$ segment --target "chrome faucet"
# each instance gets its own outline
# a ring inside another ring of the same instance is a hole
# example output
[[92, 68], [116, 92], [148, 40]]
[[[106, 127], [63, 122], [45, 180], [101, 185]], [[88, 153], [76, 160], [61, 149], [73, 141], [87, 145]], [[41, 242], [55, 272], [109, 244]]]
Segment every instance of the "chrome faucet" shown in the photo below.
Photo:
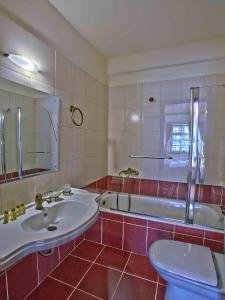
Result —
[[137, 176], [139, 175], [139, 171], [131, 168], [126, 169], [128, 170], [122, 170], [119, 172], [119, 176], [124, 175], [127, 177], [133, 176]]
[[42, 210], [44, 209], [43, 204], [46, 200], [47, 203], [51, 203], [51, 200], [49, 196], [42, 197], [45, 195], [53, 191], [48, 191], [48, 192], [41, 194], [42, 193], [37, 193], [35, 197], [35, 201], [36, 209], [38, 210]]

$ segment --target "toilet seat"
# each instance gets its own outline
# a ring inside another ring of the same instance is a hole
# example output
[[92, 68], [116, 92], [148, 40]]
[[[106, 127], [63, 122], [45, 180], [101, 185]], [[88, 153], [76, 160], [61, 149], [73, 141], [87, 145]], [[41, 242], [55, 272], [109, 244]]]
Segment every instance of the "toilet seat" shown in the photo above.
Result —
[[177, 241], [165, 240], [158, 240], [152, 245], [149, 253], [152, 264], [165, 272], [171, 273], [175, 276], [180, 276], [189, 280], [215, 287], [217, 286], [217, 275], [211, 251], [208, 247], [205, 247], [191, 244]]

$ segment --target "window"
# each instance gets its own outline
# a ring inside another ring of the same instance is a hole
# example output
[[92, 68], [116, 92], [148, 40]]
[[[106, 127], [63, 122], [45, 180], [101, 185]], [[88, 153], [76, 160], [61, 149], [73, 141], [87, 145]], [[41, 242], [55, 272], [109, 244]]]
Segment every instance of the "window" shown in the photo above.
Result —
[[189, 151], [189, 126], [186, 124], [177, 124], [172, 126], [172, 132], [171, 145], [170, 149], [171, 153], [178, 153], [176, 154], [183, 153], [188, 153]]

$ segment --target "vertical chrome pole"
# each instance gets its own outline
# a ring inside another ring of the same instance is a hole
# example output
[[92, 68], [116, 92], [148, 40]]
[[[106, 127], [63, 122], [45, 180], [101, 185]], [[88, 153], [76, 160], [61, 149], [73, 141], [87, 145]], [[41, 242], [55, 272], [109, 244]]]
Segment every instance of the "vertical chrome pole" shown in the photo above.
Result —
[[189, 162], [189, 166], [187, 179], [187, 183], [188, 187], [187, 190], [186, 213], [186, 223], [192, 224], [194, 220], [194, 207], [196, 187], [196, 180], [198, 168], [198, 130], [199, 124], [198, 126], [199, 118], [199, 89], [200, 88], [196, 87], [190, 90], [191, 94], [190, 115], [191, 115], [190, 130], [190, 141]]
[[22, 111], [21, 107], [18, 107], [17, 112], [17, 131], [18, 149], [18, 174], [19, 178], [22, 178], [23, 173], [23, 169], [22, 152]]
[[6, 164], [5, 147], [5, 117], [4, 112], [1, 112], [0, 115], [0, 119], [1, 129], [0, 127], [1, 133], [0, 145], [1, 149], [1, 161], [2, 173], [4, 176], [5, 182], [7, 178], [6, 177]]

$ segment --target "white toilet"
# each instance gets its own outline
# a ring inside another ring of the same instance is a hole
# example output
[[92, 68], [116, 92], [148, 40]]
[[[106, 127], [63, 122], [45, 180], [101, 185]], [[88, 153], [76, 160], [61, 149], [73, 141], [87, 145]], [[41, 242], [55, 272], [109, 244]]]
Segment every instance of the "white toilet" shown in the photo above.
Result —
[[149, 250], [149, 257], [153, 266], [167, 283], [165, 299], [168, 300], [208, 300], [206, 299], [220, 300], [225, 299], [225, 256], [222, 254], [212, 252], [208, 247], [205, 247], [191, 244], [177, 241], [165, 240], [158, 240], [152, 244]]

